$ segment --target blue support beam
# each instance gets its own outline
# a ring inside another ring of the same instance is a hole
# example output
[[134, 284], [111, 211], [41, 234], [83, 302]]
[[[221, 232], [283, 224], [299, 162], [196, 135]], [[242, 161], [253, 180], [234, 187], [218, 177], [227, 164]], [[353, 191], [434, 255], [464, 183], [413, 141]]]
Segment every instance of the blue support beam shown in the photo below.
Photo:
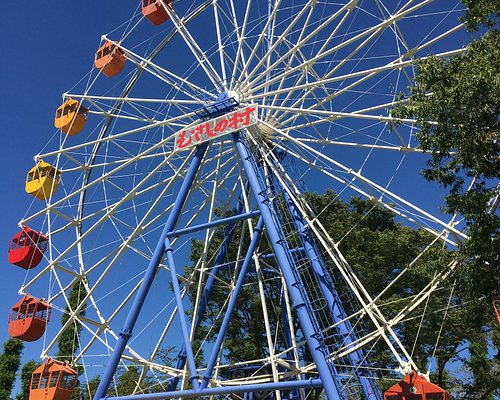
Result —
[[[275, 258], [275, 254], [271, 253], [266, 253], [268, 254], [263, 254], [259, 255], [259, 259], [265, 260], [269, 259], [273, 259]], [[290, 249], [290, 251], [292, 254], [297, 253], [304, 251], [304, 248], [302, 247], [296, 247], [298, 248]]]
[[[201, 323], [203, 314], [204, 314], [219, 271], [224, 262], [227, 252], [235, 231], [236, 223], [241, 220], [242, 216], [245, 215], [249, 218], [254, 216], [255, 212], [253, 212], [242, 214], [243, 208], [243, 204], [240, 194], [240, 199], [233, 211], [234, 216], [223, 219], [229, 222], [225, 230], [224, 239], [216, 255], [213, 268], [205, 284], [201, 298], [200, 304], [198, 306], [196, 315], [194, 316], [193, 329], [194, 333], [196, 333]], [[178, 357], [176, 367], [179, 370], [185, 367], [186, 357], [185, 347], [183, 346], [180, 351]], [[175, 390], [179, 381], [178, 377], [171, 378], [167, 387], [167, 391]], [[178, 235], [178, 232], [185, 232], [185, 229], [179, 229], [168, 234], [174, 236]], [[204, 225], [210, 225], [210, 223]]]
[[[337, 330], [343, 342], [342, 345], [348, 345], [357, 341], [351, 322], [347, 319], [347, 315], [341, 302], [340, 297], [326, 268], [319, 250], [312, 235], [311, 229], [307, 227], [299, 211], [287, 192], [283, 190], [284, 199], [288, 209], [293, 218], [298, 233], [301, 238], [306, 255], [317, 278], [317, 282], [325, 299], [327, 300], [328, 306]], [[364, 368], [355, 368], [355, 374], [361, 386], [361, 389], [366, 400], [381, 400], [382, 396], [375, 384], [369, 370]], [[360, 348], [348, 354], [348, 358], [353, 366], [364, 366], [365, 362], [365, 356]]]
[[111, 383], [123, 353], [128, 342], [132, 335], [132, 332], [157, 271], [159, 265], [163, 258], [165, 251], [165, 241], [168, 233], [174, 230], [183, 208], [208, 146], [208, 142], [198, 145], [178, 193], [176, 199], [149, 263], [145, 274], [134, 300], [123, 327], [119, 334], [119, 336], [94, 397], [94, 400], [99, 400], [104, 399]]
[[309, 379], [305, 380], [278, 382], [263, 383], [247, 385], [227, 386], [212, 387], [201, 390], [184, 390], [172, 392], [167, 392], [110, 397], [104, 399], [115, 400], [160, 400], [174, 398], [185, 398], [206, 397], [220, 395], [228, 395], [238, 393], [284, 390], [290, 390], [303, 388], [306, 389], [312, 389], [324, 386], [323, 382], [319, 379]]
[[190, 339], [190, 331], [187, 324], [185, 311], [183, 304], [183, 300], [177, 276], [173, 254], [173, 250], [169, 238], [165, 238], [165, 247], [168, 265], [171, 275], [171, 279], [177, 306], [183, 340], [183, 347], [186, 355], [190, 376], [190, 380], [195, 391], [199, 389], [199, 384], [195, 359]]
[[263, 220], [261, 217], [256, 226], [238, 277], [237, 281], [234, 287], [232, 295], [229, 302], [220, 328], [205, 370], [205, 375], [202, 382], [201, 389], [206, 389], [212, 377], [212, 373], [220, 352], [233, 311], [234, 311], [239, 293], [245, 281], [247, 271], [252, 261], [253, 256], [261, 237], [263, 226]]
[[216, 220], [208, 223], [191, 226], [187, 228], [178, 229], [168, 233], [166, 236], [170, 238], [187, 234], [220, 226], [230, 224], [234, 227], [234, 223], [251, 218], [260, 216], [260, 212], [257, 210], [253, 210], [244, 214], [239, 213], [230, 217], [225, 218]]
[[292, 305], [296, 312], [303, 332], [324, 388], [328, 400], [335, 400], [344, 398], [336, 377], [335, 367], [326, 347], [321, 339], [322, 334], [314, 317], [308, 308], [309, 302], [301, 288], [301, 282], [297, 280], [290, 254], [287, 254], [286, 244], [278, 223], [273, 213], [265, 186], [259, 173], [259, 169], [255, 158], [250, 152], [241, 133], [237, 132], [232, 135], [242, 165], [252, 190], [265, 225], [267, 234], [290, 294]]

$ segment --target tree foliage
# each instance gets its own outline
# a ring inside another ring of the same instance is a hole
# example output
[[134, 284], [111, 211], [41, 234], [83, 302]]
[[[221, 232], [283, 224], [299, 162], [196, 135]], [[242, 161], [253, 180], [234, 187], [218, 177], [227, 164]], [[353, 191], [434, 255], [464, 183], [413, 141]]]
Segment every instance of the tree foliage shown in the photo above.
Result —
[[80, 388], [80, 397], [78, 397], [82, 400], [93, 400], [99, 384], [101, 380], [101, 376], [96, 376], [88, 381], [83, 385]]
[[[453, 286], [453, 278], [449, 285], [433, 295], [426, 304], [417, 311], [417, 318], [411, 318], [397, 326], [397, 334], [407, 349], [413, 349], [413, 359], [425, 372], [431, 360], [435, 361], [431, 370], [434, 382], [456, 394], [475, 393], [495, 393], [500, 366], [497, 358], [479, 344], [491, 341], [491, 310], [489, 306], [470, 309], [462, 306], [467, 289], [459, 285]], [[432, 240], [430, 234], [421, 229], [413, 229], [397, 223], [393, 214], [370, 201], [354, 198], [348, 203], [341, 201], [334, 192], [328, 191], [324, 194], [307, 193], [304, 198], [318, 213], [318, 218], [340, 249], [366, 288], [372, 295], [376, 295], [388, 287], [389, 283], [406, 267], [413, 261]], [[266, 338], [262, 323], [263, 317], [255, 271], [251, 270], [239, 299], [225, 339], [225, 361], [236, 362], [266, 357]], [[396, 315], [408, 302], [410, 298], [424, 288], [433, 276], [453, 259], [453, 253], [439, 244], [427, 250], [386, 293], [384, 302], [380, 304], [386, 316]], [[228, 261], [236, 259], [237, 240], [232, 239], [225, 266], [219, 273], [217, 280], [221, 283], [215, 287], [208, 305], [206, 316], [198, 333], [196, 343], [206, 340], [214, 341], [220, 325], [220, 315], [232, 285], [223, 282], [230, 282], [234, 274], [234, 264]], [[266, 260], [264, 291], [268, 299], [269, 317], [273, 324], [281, 317], [279, 279], [270, 272], [274, 267], [272, 260]], [[393, 369], [397, 365], [383, 343], [378, 343], [369, 357], [380, 367]], [[216, 233], [208, 251], [209, 269], [213, 266], [214, 255], [225, 237], [222, 229]], [[453, 361], [460, 361], [467, 372], [462, 379], [451, 379], [448, 371]], [[329, 272], [334, 278], [342, 299], [349, 299], [347, 287], [334, 267]], [[194, 264], [202, 254], [202, 243], [194, 241], [192, 245], [191, 258]], [[287, 347], [281, 332], [271, 332], [277, 344], [277, 353]], [[249, 239], [242, 236], [241, 227], [237, 227], [234, 238], [243, 237], [243, 248], [247, 248]], [[270, 251], [265, 238], [258, 251], [263, 255]], [[194, 299], [197, 288], [194, 284], [190, 289], [190, 297]], [[480, 363], [476, 362], [475, 354], [481, 354]], [[468, 350], [471, 343], [475, 343], [474, 352]], [[480, 378], [485, 371], [489, 371], [488, 378]], [[436, 333], [441, 330], [440, 340], [436, 342]], [[345, 307], [349, 308], [349, 301], [345, 301]], [[300, 331], [298, 324], [294, 321], [296, 329]], [[443, 310], [447, 310], [445, 320]]]
[[110, 394], [115, 396], [126, 395], [134, 393], [141, 393], [139, 382], [140, 376], [137, 366], [132, 366], [120, 373], [114, 384], [109, 390]]
[[467, 303], [461, 314], [465, 330], [459, 334], [457, 343], [463, 348], [463, 352], [455, 350], [453, 358], [461, 361], [467, 369], [467, 378], [457, 383], [463, 399], [475, 398], [492, 399], [500, 393], [500, 368], [498, 355], [494, 357], [491, 343], [498, 345], [500, 339], [498, 329], [493, 328], [497, 323], [488, 304], [492, 298], [500, 294], [500, 218], [498, 209], [500, 190], [500, 120], [499, 115], [500, 93], [500, 33], [497, 28], [500, 9], [500, 0], [463, 0], [466, 10], [463, 20], [468, 29], [479, 33], [462, 54], [445, 59], [431, 57], [418, 63], [415, 81], [405, 101], [392, 113], [397, 117], [415, 117], [421, 130], [417, 134], [421, 148], [431, 153], [427, 168], [423, 172], [424, 177], [447, 188], [446, 209], [450, 214], [458, 213], [466, 219], [470, 239], [462, 243], [459, 258], [463, 265], [456, 277], [461, 300]]
[[0, 356], [0, 399], [10, 399], [17, 372], [20, 366], [21, 356], [23, 350], [24, 344], [20, 339], [10, 338], [3, 343], [3, 352]]
[[16, 396], [16, 400], [29, 400], [30, 385], [32, 373], [33, 373], [35, 369], [39, 367], [41, 363], [34, 360], [28, 360], [23, 366], [21, 372], [21, 392]]
[[468, 29], [472, 31], [480, 29], [481, 25], [487, 27], [494, 27], [498, 22], [498, 18], [500, 15], [500, 0], [462, 0], [462, 1], [466, 7], [466, 12], [463, 19]]
[[421, 130], [416, 134], [422, 149], [429, 152], [430, 159], [423, 173], [424, 177], [447, 188], [446, 211], [452, 214], [458, 213], [464, 217], [468, 225], [469, 240], [464, 242], [461, 249], [464, 263], [470, 265], [462, 280], [462, 284], [468, 287], [472, 299], [484, 295], [490, 298], [500, 289], [500, 238], [500, 217], [498, 208], [500, 191], [500, 120], [499, 116], [500, 98], [500, 32], [494, 27], [498, 22], [499, 0], [464, 0], [467, 9], [464, 20], [469, 29], [479, 29], [481, 24], [491, 28], [468, 46], [464, 53], [448, 58], [431, 57], [418, 63], [415, 81], [405, 102], [393, 111], [393, 115], [399, 118], [415, 117]]
[[[74, 354], [77, 351], [79, 343], [78, 338], [80, 334], [82, 327], [78, 321], [74, 320], [61, 335], [58, 341], [58, 349], [57, 358], [62, 361], [72, 362]], [[68, 296], [68, 304], [65, 309], [65, 313], [61, 316], [61, 325], [64, 326], [70, 318], [72, 311], [78, 308], [86, 295], [86, 289], [83, 281], [80, 281], [73, 286]], [[85, 316], [85, 307], [84, 305], [78, 313], [78, 316]]]

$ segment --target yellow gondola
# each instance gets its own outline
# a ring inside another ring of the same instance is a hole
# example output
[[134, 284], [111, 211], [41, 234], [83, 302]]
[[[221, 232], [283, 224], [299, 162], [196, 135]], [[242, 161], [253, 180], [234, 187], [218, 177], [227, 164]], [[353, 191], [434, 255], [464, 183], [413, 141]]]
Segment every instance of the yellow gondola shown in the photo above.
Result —
[[47, 200], [55, 193], [60, 182], [62, 173], [53, 166], [40, 159], [37, 164], [29, 171], [27, 175], [25, 188], [26, 192], [41, 200]]

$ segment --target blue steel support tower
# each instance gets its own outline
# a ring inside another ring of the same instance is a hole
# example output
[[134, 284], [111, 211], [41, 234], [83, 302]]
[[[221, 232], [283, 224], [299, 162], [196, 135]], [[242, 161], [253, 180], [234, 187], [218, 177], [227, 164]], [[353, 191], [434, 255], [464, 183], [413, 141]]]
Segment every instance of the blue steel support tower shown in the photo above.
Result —
[[[187, 389], [178, 390], [178, 378], [171, 379], [165, 392], [115, 397], [117, 400], [182, 398], [249, 393], [280, 391], [284, 393], [299, 393], [300, 389], [321, 387], [329, 400], [347, 400], [355, 396], [369, 400], [380, 400], [381, 396], [365, 366], [365, 356], [361, 350], [353, 351], [348, 357], [351, 364], [358, 367], [353, 374], [360, 393], [353, 392], [343, 381], [343, 371], [334, 364], [333, 353], [339, 345], [348, 345], [358, 339], [349, 321], [343, 321], [347, 315], [311, 231], [285, 189], [272, 173], [268, 172], [250, 148], [244, 130], [232, 133], [235, 148], [246, 179], [246, 185], [253, 196], [258, 209], [244, 214], [241, 200], [235, 208], [231, 216], [194, 227], [175, 229], [207, 150], [208, 142], [199, 145], [193, 157], [148, 267], [95, 395], [94, 400], [105, 399], [112, 380], [127, 344], [133, 333], [134, 327], [162, 259], [166, 257], [171, 275], [171, 281], [179, 314], [183, 345], [178, 357], [176, 368], [181, 369], [187, 364], [191, 386]], [[292, 306], [318, 374], [318, 378], [305, 378], [242, 385], [211, 387], [210, 382], [238, 296], [251, 266], [258, 244], [264, 232], [272, 248], [274, 258], [291, 299]], [[191, 328], [196, 331], [205, 312], [220, 266], [223, 262], [237, 222], [255, 217], [259, 219], [243, 260], [235, 286], [206, 365], [197, 365], [190, 340], [192, 336], [185, 313], [175, 266], [175, 259], [170, 239], [184, 234], [217, 226], [226, 226], [225, 240], [216, 255], [215, 266], [203, 290], [203, 298]], [[290, 241], [290, 225], [298, 234], [299, 241]], [[312, 305], [317, 302], [324, 302], [327, 306], [320, 312]], [[337, 325], [334, 334], [330, 331], [333, 324]]]

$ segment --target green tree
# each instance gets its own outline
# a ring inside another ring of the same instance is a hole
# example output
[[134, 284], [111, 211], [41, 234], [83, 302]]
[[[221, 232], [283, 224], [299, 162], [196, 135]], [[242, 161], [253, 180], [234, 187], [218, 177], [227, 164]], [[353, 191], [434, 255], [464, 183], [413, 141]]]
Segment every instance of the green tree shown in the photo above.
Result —
[[[340, 201], [334, 192], [329, 191], [322, 195], [311, 193], [306, 194], [307, 201], [320, 211], [319, 218], [334, 241], [340, 242], [339, 248], [368, 291], [374, 296], [385, 290], [398, 274], [416, 258], [432, 239], [428, 232], [420, 229], [413, 229], [397, 223], [390, 212], [377, 206], [372, 202], [353, 197], [349, 204]], [[449, 362], [457, 356], [457, 349], [463, 341], [463, 335], [467, 330], [467, 325], [462, 321], [459, 307], [448, 312], [445, 330], [436, 348], [435, 335], [443, 323], [442, 309], [446, 308], [450, 293], [448, 289], [435, 294], [429, 301], [424, 319], [412, 318], [397, 326], [397, 332], [406, 349], [412, 349], [417, 342], [413, 356], [419, 366], [424, 370], [435, 347], [440, 360], [436, 373], [437, 383], [444, 388], [450, 388], [446, 379], [446, 368]], [[395, 315], [407, 304], [412, 295], [417, 294], [442, 267], [450, 260], [453, 254], [439, 246], [434, 246], [421, 256], [407, 271], [403, 278], [392, 284], [385, 297], [386, 300], [379, 304], [388, 316]], [[392, 369], [397, 366], [382, 342], [369, 357], [380, 366]], [[346, 285], [333, 267], [330, 272], [337, 282], [336, 286], [343, 298], [348, 296]], [[345, 305], [349, 313], [353, 311], [347, 301]], [[421, 322], [423, 328], [416, 337]], [[453, 305], [459, 300], [455, 296]], [[349, 231], [349, 235], [344, 234]]]
[[21, 392], [16, 396], [16, 400], [29, 400], [30, 385], [32, 373], [33, 373], [35, 369], [39, 367], [41, 363], [34, 360], [28, 360], [23, 366], [21, 372]]
[[488, 303], [500, 293], [500, 222], [499, 207], [500, 185], [500, 120], [499, 115], [500, 93], [500, 33], [498, 29], [500, 0], [462, 0], [467, 9], [462, 19], [475, 38], [462, 54], [444, 59], [432, 57], [418, 63], [415, 81], [404, 102], [393, 112], [396, 117], [415, 117], [421, 130], [417, 134], [421, 148], [429, 152], [430, 158], [428, 166], [423, 172], [424, 177], [447, 188], [446, 209], [450, 214], [458, 213], [466, 219], [470, 239], [463, 242], [457, 256], [463, 265], [456, 276], [460, 299], [468, 305], [462, 309], [462, 321], [467, 321], [460, 345], [464, 350], [458, 356], [471, 376], [458, 384], [462, 387], [462, 398], [494, 399], [500, 395], [500, 359], [493, 355], [492, 344], [499, 343], [497, 322]]
[[[59, 360], [64, 361], [72, 362], [74, 355], [78, 348], [79, 342], [78, 338], [82, 329], [81, 325], [78, 321], [74, 320], [61, 335], [58, 341], [58, 348], [59, 350], [56, 356]], [[65, 312], [62, 316], [61, 321], [61, 325], [64, 326], [70, 318], [72, 310], [75, 310], [80, 305], [87, 293], [85, 287], [83, 279], [73, 286], [68, 296], [68, 304], [65, 309]], [[85, 307], [84, 305], [78, 313], [78, 316], [85, 316]]]
[[[56, 358], [61, 361], [66, 361], [73, 365], [74, 355], [78, 349], [79, 343], [79, 336], [83, 326], [75, 319], [74, 319], [58, 339], [58, 351], [56, 355]], [[87, 294], [84, 282], [85, 281], [81, 280], [73, 286], [68, 295], [68, 304], [65, 309], [65, 313], [61, 316], [61, 326], [64, 326], [71, 317], [71, 312], [79, 307]], [[72, 396], [72, 400], [78, 400], [81, 396], [81, 391], [80, 382], [78, 381]], [[85, 315], [85, 303], [77, 314], [78, 318]], [[74, 366], [76, 370], [80, 375], [83, 372], [81, 367], [77, 366]]]
[[462, 0], [462, 1], [466, 7], [466, 12], [463, 19], [469, 30], [474, 31], [479, 29], [481, 25], [488, 27], [494, 27], [498, 21], [497, 21], [500, 14], [500, 1], [496, 0]]
[[473, 379], [464, 385], [465, 393], [464, 398], [470, 398], [493, 399], [497, 398], [500, 393], [500, 376], [498, 363], [493, 363], [488, 354], [490, 350], [488, 343], [489, 336], [479, 333], [473, 338], [471, 338], [468, 350], [471, 356], [464, 360], [464, 362], [472, 373]]
[[127, 369], [123, 370], [118, 376], [114, 385], [110, 388], [109, 392], [111, 396], [115, 396], [126, 395], [134, 393], [141, 393], [140, 385], [138, 385], [140, 377], [139, 369], [135, 366], [132, 366]]
[[20, 339], [11, 338], [3, 343], [3, 352], [0, 356], [0, 399], [10, 399], [17, 372], [20, 366], [21, 356], [23, 350], [24, 344]]
[[[433, 239], [429, 233], [421, 229], [413, 229], [396, 222], [393, 214], [370, 201], [354, 198], [348, 203], [342, 202], [334, 192], [328, 190], [325, 194], [305, 193], [305, 200], [318, 212], [317, 216], [334, 241], [339, 243], [340, 249], [365, 287], [372, 295], [376, 295], [386, 288], [393, 279], [420, 254]], [[481, 386], [465, 378], [451, 380], [448, 368], [453, 360], [460, 359], [469, 375], [476, 376], [488, 368], [491, 372], [490, 388], [483, 386], [486, 379], [482, 380], [483, 393], [493, 388], [496, 382], [493, 378], [498, 370], [498, 363], [492, 354], [484, 354], [484, 347], [477, 346], [474, 352], [463, 350], [473, 343], [484, 343], [492, 339], [489, 330], [481, 328], [489, 323], [490, 308], [484, 307], [473, 310], [461, 306], [462, 300], [466, 295], [466, 288], [457, 284], [452, 290], [453, 279], [431, 297], [428, 302], [417, 311], [423, 314], [415, 318], [410, 318], [396, 327], [398, 335], [407, 349], [414, 349], [413, 358], [424, 372], [433, 354], [438, 364], [432, 369], [434, 382], [458, 395], [464, 395], [462, 389], [468, 386], [479, 394]], [[262, 314], [254, 270], [248, 276], [225, 339], [226, 350], [224, 354], [228, 361], [236, 362], [265, 357], [265, 337], [263, 337]], [[396, 315], [430, 280], [438, 272], [454, 258], [453, 252], [438, 244], [429, 249], [414, 262], [402, 279], [393, 284], [379, 304], [387, 316]], [[219, 272], [217, 286], [212, 294], [202, 326], [197, 335], [196, 347], [203, 340], [214, 341], [220, 322], [218, 316], [232, 287], [229, 283], [234, 273], [232, 260], [236, 258], [236, 245], [233, 240], [226, 259], [226, 267]], [[269, 312], [272, 322], [280, 316], [279, 301], [280, 289], [277, 280], [268, 275], [265, 280], [265, 292], [269, 299]], [[382, 342], [376, 345], [369, 357], [381, 367], [393, 369], [397, 364]], [[335, 268], [331, 267], [330, 272], [343, 299], [349, 296], [347, 286]], [[221, 230], [216, 233], [209, 250], [209, 270], [213, 265], [213, 255], [221, 244], [224, 234]], [[202, 254], [202, 243], [194, 241], [192, 245], [191, 258], [194, 264]], [[280, 332], [273, 332], [273, 338], [277, 339], [277, 351], [284, 350], [285, 344]], [[270, 252], [268, 244], [264, 238], [259, 249], [262, 255]], [[194, 285], [189, 289], [192, 300], [198, 288]], [[448, 307], [448, 301], [451, 306], [443, 323], [443, 310]], [[483, 370], [477, 367], [479, 359], [479, 353], [484, 366]], [[269, 269], [274, 267], [272, 260], [265, 260]], [[238, 226], [235, 237], [240, 237], [242, 229]], [[441, 331], [440, 339], [436, 344], [436, 332]], [[186, 273], [193, 272], [191, 266]], [[367, 327], [372, 328], [367, 320]]]
[[[491, 299], [500, 286], [500, 264], [499, 260], [500, 238], [500, 216], [498, 212], [498, 197], [500, 193], [500, 120], [499, 116], [500, 94], [500, 32], [492, 27], [469, 45], [464, 53], [445, 59], [431, 57], [418, 63], [415, 81], [406, 100], [392, 112], [398, 118], [415, 117], [421, 130], [417, 134], [421, 148], [431, 154], [428, 166], [423, 172], [424, 177], [447, 188], [446, 209], [450, 214], [460, 213], [467, 221], [470, 240], [463, 242], [461, 254], [467, 264], [471, 265], [462, 282], [470, 289], [472, 297], [484, 295]], [[490, 28], [497, 23], [500, 4], [498, 0], [469, 1], [463, 3], [468, 7], [464, 20], [470, 29], [479, 29], [483, 23]]]
[[80, 400], [93, 400], [96, 391], [101, 380], [101, 376], [97, 376], [83, 384], [80, 389]]

